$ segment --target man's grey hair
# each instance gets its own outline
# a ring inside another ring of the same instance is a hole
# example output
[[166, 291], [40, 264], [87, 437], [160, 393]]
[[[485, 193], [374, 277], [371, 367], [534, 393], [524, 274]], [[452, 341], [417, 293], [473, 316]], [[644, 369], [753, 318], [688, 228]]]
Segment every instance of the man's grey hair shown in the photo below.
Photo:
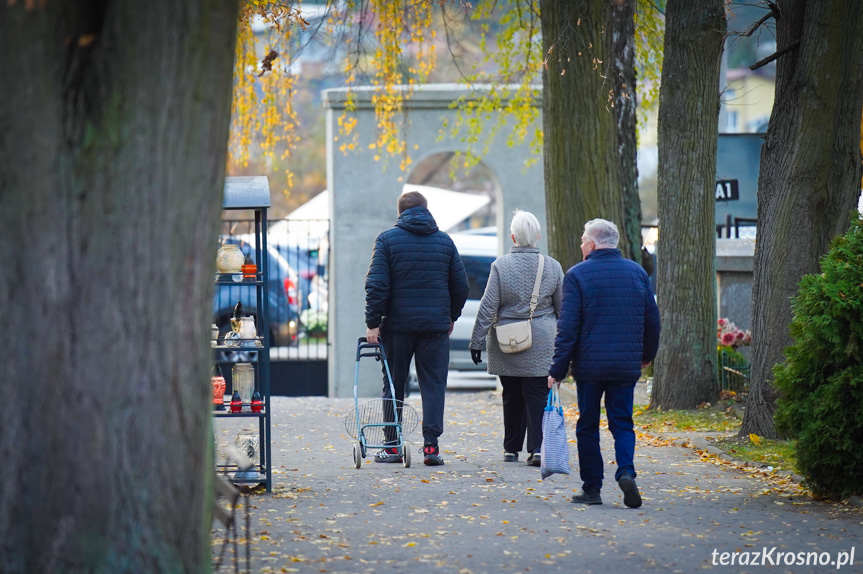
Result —
[[594, 241], [596, 248], [617, 248], [620, 238], [619, 230], [613, 222], [606, 220], [597, 218], [587, 222], [584, 227], [584, 232], [590, 239]]
[[532, 213], [516, 209], [513, 218], [510, 229], [517, 246], [528, 247], [535, 247], [539, 239], [540, 231], [540, 225], [537, 219]]

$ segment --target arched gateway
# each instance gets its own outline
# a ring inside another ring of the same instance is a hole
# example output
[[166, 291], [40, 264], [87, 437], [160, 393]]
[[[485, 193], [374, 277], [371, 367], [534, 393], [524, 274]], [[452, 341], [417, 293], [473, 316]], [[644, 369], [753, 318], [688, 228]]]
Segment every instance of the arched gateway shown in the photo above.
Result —
[[[375, 141], [376, 129], [375, 113], [372, 99], [374, 88], [355, 88], [354, 93], [355, 110], [349, 114], [357, 120], [354, 130], [357, 134], [356, 147], [346, 154], [339, 150], [338, 119], [344, 112], [348, 94], [346, 88], [323, 91], [324, 104], [327, 109], [327, 177], [331, 203], [329, 293], [329, 397], [347, 397], [352, 395], [355, 367], [356, 338], [365, 335], [364, 310], [364, 282], [371, 256], [374, 239], [379, 232], [393, 225], [397, 216], [396, 201], [402, 192], [404, 175], [392, 161], [388, 169], [383, 170], [383, 162], [373, 161], [377, 151], [368, 147]], [[535, 213], [545, 231], [546, 220], [542, 160], [525, 169], [525, 161], [530, 153], [529, 144], [508, 146], [505, 133], [499, 133], [481, 159], [494, 175], [499, 191], [497, 199], [497, 221], [500, 253], [509, 248], [509, 227], [514, 209], [518, 208]], [[416, 162], [437, 153], [480, 150], [451, 137], [440, 129], [447, 122], [452, 125], [456, 111], [450, 106], [462, 96], [476, 91], [453, 84], [418, 86], [404, 103], [403, 134], [411, 156]], [[361, 396], [374, 396], [380, 393], [380, 376], [362, 378], [359, 390]], [[488, 125], [494, 125], [500, 112], [492, 112]], [[541, 248], [547, 252], [544, 233]], [[541, 106], [539, 98], [533, 105]]]

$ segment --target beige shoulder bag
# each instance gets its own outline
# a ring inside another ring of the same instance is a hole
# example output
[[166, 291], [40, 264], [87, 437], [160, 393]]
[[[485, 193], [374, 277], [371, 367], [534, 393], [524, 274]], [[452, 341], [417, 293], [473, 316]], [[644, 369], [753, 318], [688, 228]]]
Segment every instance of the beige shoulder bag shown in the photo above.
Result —
[[495, 324], [494, 328], [500, 349], [504, 353], [516, 353], [524, 351], [531, 348], [532, 344], [532, 338], [531, 323], [534, 312], [537, 305], [540, 286], [544, 265], [544, 256], [540, 253], [537, 273], [530, 302], [530, 315], [528, 320], [512, 322], [505, 325], [501, 325]]

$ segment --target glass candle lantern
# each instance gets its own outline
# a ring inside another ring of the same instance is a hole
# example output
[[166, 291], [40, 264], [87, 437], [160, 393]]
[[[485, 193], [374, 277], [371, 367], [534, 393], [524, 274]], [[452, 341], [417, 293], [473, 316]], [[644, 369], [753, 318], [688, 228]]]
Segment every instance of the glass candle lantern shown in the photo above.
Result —
[[245, 258], [242, 252], [236, 244], [225, 244], [220, 247], [217, 254], [216, 266], [218, 273], [241, 273], [242, 266]]
[[212, 403], [215, 410], [224, 410], [224, 396], [226, 388], [226, 382], [218, 365], [215, 365], [211, 376], [212, 392]]
[[252, 280], [256, 279], [257, 267], [252, 258], [250, 253], [246, 255], [242, 268], [243, 280]]
[[254, 466], [258, 465], [259, 453], [259, 435], [257, 432], [245, 429], [237, 433], [235, 441], [235, 446], [239, 449], [241, 453], [247, 456]]
[[254, 367], [249, 363], [236, 363], [232, 370], [232, 388], [239, 393], [243, 404], [250, 404], [254, 390], [255, 380]]
[[238, 470], [235, 474], [235, 479], [244, 481], [255, 480], [259, 477], [256, 467], [258, 466], [260, 449], [260, 438], [259, 433], [245, 429], [238, 433], [235, 439], [235, 445], [240, 452], [247, 457], [251, 463], [251, 468], [244, 470]]
[[262, 412], [263, 406], [264, 406], [264, 402], [260, 393], [257, 390], [252, 394], [251, 411], [258, 413]]

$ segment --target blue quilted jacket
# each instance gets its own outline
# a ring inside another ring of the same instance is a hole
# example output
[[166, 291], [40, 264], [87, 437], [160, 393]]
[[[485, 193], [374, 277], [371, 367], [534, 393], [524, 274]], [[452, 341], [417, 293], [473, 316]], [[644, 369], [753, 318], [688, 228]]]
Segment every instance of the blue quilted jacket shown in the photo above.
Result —
[[366, 323], [369, 328], [381, 327], [392, 332], [436, 333], [449, 330], [450, 324], [459, 318], [468, 295], [469, 284], [462, 260], [451, 238], [439, 230], [430, 212], [425, 207], [413, 207], [402, 212], [394, 227], [380, 233], [376, 239], [371, 263], [366, 278]]
[[562, 309], [558, 319], [554, 353], [549, 375], [558, 380], [564, 379], [570, 366], [575, 381], [636, 381], [640, 375], [642, 362], [653, 361], [658, 348], [660, 331], [659, 312], [645, 271], [636, 263], [623, 257], [618, 249], [596, 249], [582, 262], [569, 269], [564, 277]]

